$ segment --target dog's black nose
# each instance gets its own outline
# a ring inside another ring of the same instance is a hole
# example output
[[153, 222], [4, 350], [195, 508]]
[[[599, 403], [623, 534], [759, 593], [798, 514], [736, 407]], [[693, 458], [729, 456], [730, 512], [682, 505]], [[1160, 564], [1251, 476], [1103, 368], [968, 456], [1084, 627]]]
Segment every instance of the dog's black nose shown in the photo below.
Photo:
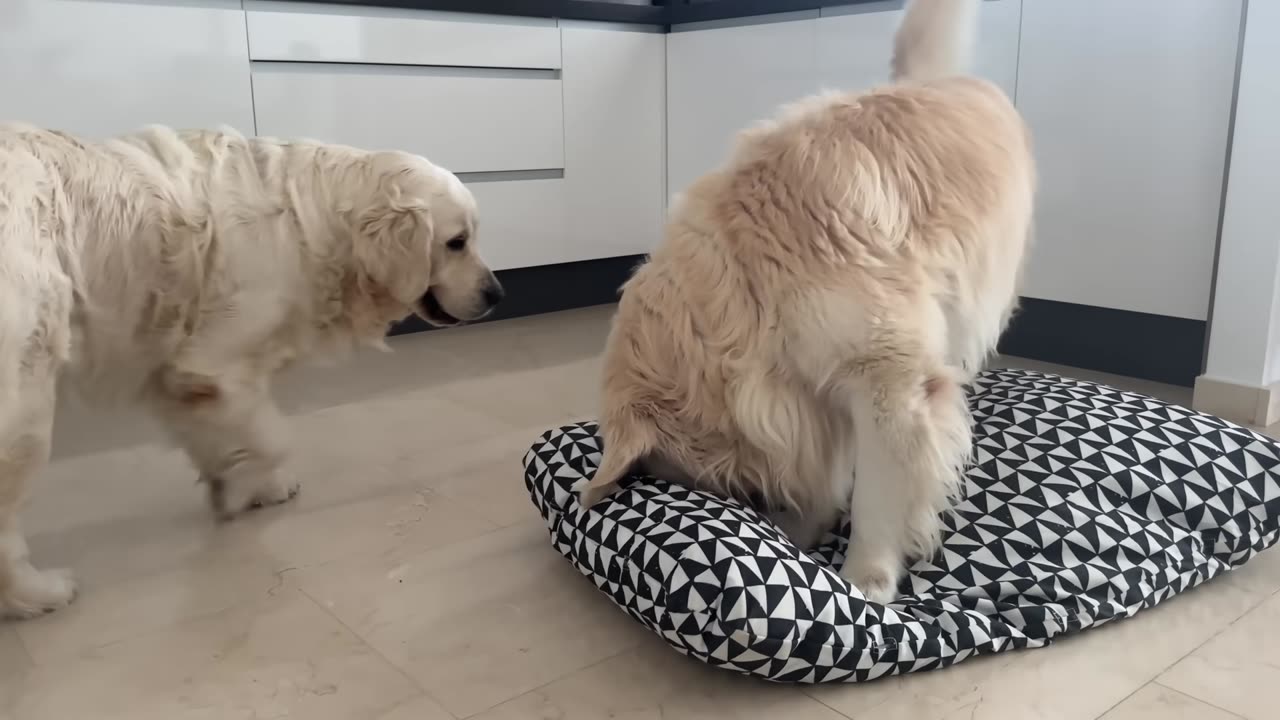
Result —
[[483, 298], [489, 307], [495, 306], [503, 300], [505, 296], [505, 291], [501, 284], [495, 280], [483, 291]]

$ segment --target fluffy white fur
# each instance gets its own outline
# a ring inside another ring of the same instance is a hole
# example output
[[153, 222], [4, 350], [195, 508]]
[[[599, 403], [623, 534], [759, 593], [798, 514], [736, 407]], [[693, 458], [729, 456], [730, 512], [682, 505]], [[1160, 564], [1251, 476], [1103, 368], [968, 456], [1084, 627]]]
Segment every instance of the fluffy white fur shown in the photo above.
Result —
[[696, 181], [673, 210], [664, 243], [626, 286], [606, 351], [602, 419], [605, 457], [581, 499], [587, 506], [599, 500], [636, 464], [669, 478], [765, 505], [797, 544], [811, 545], [850, 507], [853, 531], [844, 573], [872, 601], [892, 599], [909, 557], [931, 552], [970, 451], [971, 422], [962, 387], [992, 351], [1013, 310], [1031, 216], [1034, 172], [1026, 129], [1009, 100], [991, 83], [959, 76], [973, 30], [978, 0], [914, 0], [896, 38], [893, 85], [869, 93], [812, 97], [785, 111], [779, 119], [744, 133], [727, 166]]
[[56, 608], [72, 599], [75, 587], [67, 571], [39, 571], [30, 564], [18, 514], [27, 486], [48, 458], [56, 384], [62, 375], [96, 399], [143, 402], [161, 417], [198, 468], [216, 512], [225, 518], [255, 505], [285, 502], [297, 489], [279, 473], [286, 454], [285, 427], [270, 394], [271, 375], [295, 360], [335, 354], [358, 344], [380, 345], [389, 324], [415, 311], [434, 324], [446, 325], [480, 317], [501, 297], [501, 288], [475, 252], [475, 200], [455, 176], [419, 157], [399, 152], [369, 152], [333, 145], [245, 138], [233, 132], [179, 132], [157, 127], [99, 144], [28, 126], [0, 127], [0, 615], [30, 616]]

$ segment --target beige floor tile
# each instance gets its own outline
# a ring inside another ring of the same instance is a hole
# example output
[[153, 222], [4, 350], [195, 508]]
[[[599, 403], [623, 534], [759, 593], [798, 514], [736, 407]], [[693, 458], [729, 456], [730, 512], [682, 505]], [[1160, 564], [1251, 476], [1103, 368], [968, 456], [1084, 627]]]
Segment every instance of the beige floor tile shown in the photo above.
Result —
[[516, 371], [455, 382], [440, 391], [442, 395], [463, 405], [479, 409], [512, 424], [523, 426], [538, 422], [562, 422], [572, 418], [594, 415], [598, 413], [600, 364], [598, 358], [592, 357], [552, 366]]
[[492, 531], [498, 527], [466, 507], [429, 487], [393, 491], [374, 498], [308, 511], [284, 512], [269, 518], [248, 517], [234, 528], [243, 543], [253, 546], [252, 553], [261, 557], [276, 571], [293, 571], [359, 556], [363, 561], [396, 562], [436, 547], [465, 541]]
[[852, 718], [872, 718], [887, 720], [935, 720], [961, 708], [974, 707], [982, 700], [985, 689], [989, 684], [997, 683], [1017, 656], [1005, 654], [971, 659], [942, 671], [887, 678], [863, 684], [817, 686], [805, 690], [810, 696]]
[[10, 628], [0, 626], [0, 720], [11, 720], [12, 707], [32, 666], [31, 660], [15, 632]]
[[391, 338], [391, 352], [366, 349], [358, 351], [348, 358], [326, 365], [301, 365], [282, 374], [276, 384], [276, 396], [283, 410], [290, 415], [306, 414], [330, 408], [371, 401], [439, 387], [443, 383], [438, 369], [455, 363], [450, 340], [444, 333], [424, 333]]
[[523, 483], [523, 471], [517, 464], [500, 463], [495, 465], [479, 467], [452, 477], [439, 486], [441, 493], [450, 498], [476, 515], [497, 526], [504, 527], [535, 519], [540, 517]]
[[450, 712], [464, 718], [631, 647], [646, 632], [612, 605], [551, 548], [542, 521], [534, 521], [408, 558], [358, 557], [293, 573], [300, 587], [411, 676]]
[[431, 487], [497, 526], [508, 526], [540, 517], [524, 484], [523, 458], [535, 441], [549, 426], [536, 426], [499, 436], [476, 456], [482, 460], [438, 475], [428, 481]]
[[[200, 490], [191, 482], [175, 483], [182, 492], [164, 501], [155, 496], [167, 491], [148, 481], [104, 476], [97, 487], [85, 488], [81, 494], [67, 493], [65, 505], [69, 515], [84, 513], [76, 522], [49, 516], [62, 498], [51, 498], [37, 490], [34, 504], [44, 511], [32, 513], [27, 522], [33, 561], [43, 567], [68, 567], [74, 570], [84, 595], [104, 586], [161, 573], [239, 562], [252, 563], [257, 558], [246, 555], [234, 532], [237, 523], [219, 524], [213, 520]], [[95, 520], [87, 507], [98, 502], [104, 514]], [[134, 503], [133, 507], [114, 507], [120, 496]], [[263, 511], [264, 516], [287, 511], [282, 507]], [[102, 487], [110, 483], [116, 487]]]
[[814, 688], [810, 694], [835, 709], [853, 718], [872, 716], [880, 720], [1093, 720], [1145, 684], [1280, 588], [1280, 551], [1260, 555], [1254, 563], [1125, 620], [1117, 621], [1061, 640], [1049, 647], [972, 660], [943, 671], [911, 675], [858, 686]]
[[378, 715], [418, 692], [410, 682], [305, 596], [291, 591], [183, 625], [102, 648], [77, 659], [35, 668], [19, 690], [14, 715], [19, 720], [65, 720], [72, 718], [163, 720], [300, 717], [309, 720], [361, 720]]
[[510, 478], [513, 472], [518, 485], [523, 483], [523, 457], [538, 438], [557, 424], [550, 421], [543, 421], [513, 429], [498, 424], [481, 437], [457, 446], [444, 453], [432, 453], [416, 459], [406, 458], [394, 468], [399, 477], [408, 479], [414, 486], [428, 486], [439, 490], [458, 483], [457, 478], [485, 468], [505, 473]]
[[497, 323], [474, 326], [439, 334], [448, 351], [463, 359], [463, 374], [474, 377], [476, 368], [482, 373], [514, 369], [524, 369], [562, 365], [577, 360], [599, 356], [617, 306], [602, 305], [543, 316], [528, 317]]
[[264, 562], [251, 560], [246, 562], [193, 563], [178, 570], [91, 588], [81, 594], [70, 607], [40, 618], [13, 625], [36, 664], [47, 665], [114, 643], [154, 632], [247, 603], [259, 602], [283, 582]]
[[1100, 720], [1239, 720], [1239, 716], [1225, 711], [1153, 682], [1143, 688], [1104, 715]]
[[329, 408], [294, 418], [295, 449], [289, 467], [302, 483], [302, 492], [296, 502], [304, 508], [324, 507], [379, 495], [392, 488], [411, 487], [436, 472], [436, 467], [473, 459], [472, 449], [495, 435], [517, 429], [492, 416], [443, 398], [434, 390], [422, 390], [360, 403]]
[[1161, 684], [1253, 720], [1269, 720], [1277, 715], [1275, 689], [1280, 686], [1280, 595], [1276, 595], [1159, 677]]
[[842, 716], [805, 695], [799, 687], [771, 684], [709, 667], [679, 655], [655, 638], [645, 638], [639, 647], [563, 678], [478, 715], [472, 720], [527, 720], [536, 719], [575, 720], [598, 720], [604, 718], [626, 718], [630, 720], [803, 720], [844, 720]]
[[601, 353], [613, 311], [612, 307], [604, 306], [563, 313], [547, 318], [524, 318], [506, 323], [463, 329], [451, 338], [450, 348], [456, 366], [442, 369], [442, 377], [447, 378], [439, 387], [443, 396], [484, 411], [515, 425], [548, 424], [597, 414]]
[[282, 584], [284, 575], [297, 569], [356, 555], [381, 558], [403, 556], [489, 532], [497, 526], [430, 487], [393, 492], [369, 499], [310, 511], [292, 505], [251, 513], [226, 525], [214, 525], [200, 508], [188, 527], [177, 518], [146, 518], [143, 529], [133, 526], [114, 531], [38, 535], [32, 546], [49, 551], [37, 555], [51, 561], [70, 559], [85, 587], [72, 607], [40, 619], [14, 625], [39, 663], [221, 610], [261, 596]]
[[52, 447], [53, 459], [68, 458], [146, 444], [164, 445], [166, 441], [160, 425], [138, 407], [103, 407], [86, 403], [69, 387], [59, 394]]
[[440, 705], [426, 695], [420, 695], [407, 699], [384, 713], [376, 716], [376, 720], [455, 720], [453, 715], [444, 710]]
[[30, 534], [76, 532], [87, 528], [120, 525], [142, 518], [181, 515], [206, 509], [203, 491], [196, 483], [197, 476], [181, 452], [164, 446], [142, 445], [77, 456], [52, 462], [38, 477], [31, 487], [32, 502], [24, 511], [24, 525]]

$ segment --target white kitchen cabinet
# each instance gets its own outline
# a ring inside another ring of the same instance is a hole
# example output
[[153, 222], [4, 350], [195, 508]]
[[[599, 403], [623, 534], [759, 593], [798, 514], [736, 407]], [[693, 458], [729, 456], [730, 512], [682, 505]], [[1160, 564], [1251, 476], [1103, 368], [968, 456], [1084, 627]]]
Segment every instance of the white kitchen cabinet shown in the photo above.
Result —
[[283, 2], [250, 2], [245, 3], [252, 60], [555, 69], [560, 67], [560, 38], [555, 19], [472, 14]]
[[506, 70], [300, 63], [253, 63], [254, 98], [260, 136], [302, 137], [372, 149], [397, 149], [420, 154], [457, 173], [553, 169], [564, 168], [564, 136], [560, 77], [552, 71]]
[[[903, 1], [894, 0], [870, 4], [824, 8], [817, 25], [818, 71], [819, 84], [823, 89], [846, 91], [864, 91], [886, 83], [889, 77], [894, 35], [902, 17]], [[972, 72], [997, 84], [1013, 98], [1017, 79], [1019, 32], [1022, 0], [985, 0], [981, 5], [977, 40], [972, 57]]]
[[816, 40], [818, 23], [815, 12], [814, 17], [733, 27], [680, 31], [679, 27], [667, 37], [667, 122], [668, 194], [678, 193], [693, 180], [722, 163], [739, 131], [776, 113], [780, 105], [811, 95], [818, 87]]
[[1022, 7], [1023, 0], [983, 0], [979, 21], [977, 42], [973, 52], [973, 72], [1001, 87], [1010, 98], [1016, 98], [1020, 46]]
[[[888, 81], [894, 34], [901, 19], [903, 2], [895, 1], [825, 8], [812, 16], [792, 20], [674, 32], [668, 35], [668, 192], [675, 193], [723, 161], [736, 135], [743, 129], [778, 112], [781, 106], [823, 90], [863, 92]], [[1021, 0], [988, 0], [982, 3], [978, 42], [974, 52], [973, 71], [1003, 87], [1012, 97], [1017, 79]]]
[[0, 121], [22, 121], [93, 137], [104, 137], [138, 129], [146, 124], [165, 124], [180, 127], [214, 127], [225, 125], [252, 135], [254, 126], [245, 20], [238, 0], [0, 0]]
[[860, 92], [887, 83], [893, 47], [893, 36], [901, 20], [903, 2], [897, 1], [823, 9], [823, 16], [817, 22], [817, 69], [818, 85], [825, 90]]
[[1036, 233], [1024, 293], [1033, 297], [1199, 320], [1207, 318], [1240, 30], [1241, 0], [1024, 0], [1017, 101], [1032, 130], [1042, 182], [1037, 201]]
[[464, 176], [464, 181], [475, 196], [479, 210], [479, 223], [477, 233], [479, 251], [490, 267], [496, 270], [527, 267], [580, 260], [598, 256], [586, 254], [577, 243], [565, 240], [570, 236], [570, 226], [566, 212], [565, 180], [558, 178], [542, 178], [503, 180], [470, 180]]
[[665, 207], [665, 35], [657, 33], [601, 29], [590, 26], [568, 25], [562, 28], [565, 155], [564, 176], [566, 211], [565, 235], [547, 246], [548, 258], [584, 259], [648, 253], [661, 238]]

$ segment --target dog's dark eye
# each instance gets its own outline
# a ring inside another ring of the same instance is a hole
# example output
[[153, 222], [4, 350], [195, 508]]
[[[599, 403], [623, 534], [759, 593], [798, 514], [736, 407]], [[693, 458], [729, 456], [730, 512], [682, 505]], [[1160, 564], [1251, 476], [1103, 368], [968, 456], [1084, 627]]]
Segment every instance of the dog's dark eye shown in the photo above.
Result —
[[451, 239], [446, 243], [446, 247], [450, 250], [455, 251], [460, 251], [465, 248], [467, 241], [467, 236], [464, 234], [460, 234]]

